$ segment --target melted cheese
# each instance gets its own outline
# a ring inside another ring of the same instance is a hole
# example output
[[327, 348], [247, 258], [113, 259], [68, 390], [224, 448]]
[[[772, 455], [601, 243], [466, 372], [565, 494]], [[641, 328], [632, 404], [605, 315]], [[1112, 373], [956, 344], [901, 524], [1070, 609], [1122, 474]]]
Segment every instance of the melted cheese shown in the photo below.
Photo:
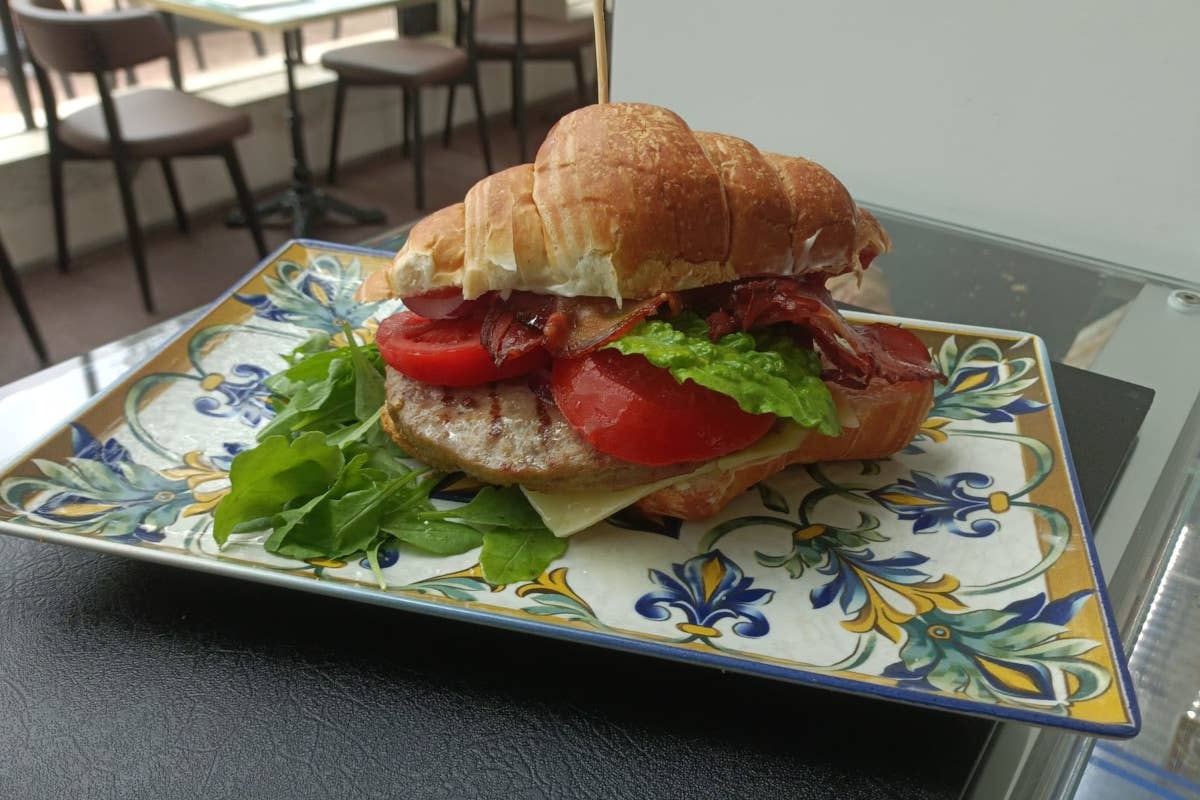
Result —
[[682, 483], [716, 470], [732, 470], [746, 465], [768, 460], [797, 449], [807, 435], [807, 431], [795, 425], [787, 425], [774, 429], [756, 443], [743, 450], [707, 463], [692, 473], [622, 490], [594, 490], [548, 493], [521, 488], [533, 507], [541, 516], [547, 527], [558, 537], [566, 537], [583, 530], [659, 490], [678, 483]]

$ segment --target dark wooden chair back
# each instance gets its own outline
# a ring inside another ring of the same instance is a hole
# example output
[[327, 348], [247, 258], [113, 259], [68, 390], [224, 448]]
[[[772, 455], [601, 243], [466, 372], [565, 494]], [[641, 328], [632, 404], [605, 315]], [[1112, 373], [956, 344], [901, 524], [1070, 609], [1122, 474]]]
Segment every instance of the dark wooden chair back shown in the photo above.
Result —
[[76, 73], [105, 73], [162, 58], [171, 58], [174, 54], [174, 42], [164, 21], [158, 13], [145, 9], [128, 9], [95, 14], [83, 14], [66, 10], [60, 0], [31, 0], [15, 3], [14, 10], [20, 22], [32, 60], [43, 68]]
[[[475, 61], [475, 44], [474, 29], [478, 4], [478, 0], [454, 0], [455, 22], [454, 39], [456, 46], [464, 49], [471, 60]], [[518, 9], [523, 6], [522, 0], [517, 0]]]
[[[121, 133], [111, 93], [110, 75], [113, 71], [164, 58], [175, 60], [174, 39], [161, 15], [148, 9], [125, 9], [95, 14], [85, 14], [66, 10], [61, 0], [22, 0], [12, 7], [22, 28], [42, 97], [51, 149], [59, 148], [56, 95], [47, 70], [69, 73], [89, 73], [94, 76], [110, 140], [116, 157], [122, 157]], [[178, 90], [178, 72], [173, 70]]]

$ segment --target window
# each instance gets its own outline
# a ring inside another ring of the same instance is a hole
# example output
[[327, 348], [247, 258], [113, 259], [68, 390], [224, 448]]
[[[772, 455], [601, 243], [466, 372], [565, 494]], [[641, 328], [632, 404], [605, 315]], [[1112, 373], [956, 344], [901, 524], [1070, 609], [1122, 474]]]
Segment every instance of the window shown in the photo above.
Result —
[[[178, 51], [185, 87], [190, 90], [206, 89], [219, 84], [280, 70], [282, 66], [282, 43], [279, 34], [260, 34], [226, 28], [177, 16]], [[313, 23], [302, 30], [307, 59], [310, 63], [317, 61], [319, 50], [328, 46], [396, 35], [397, 14], [390, 8], [351, 16], [329, 22]], [[0, 137], [25, 130], [27, 125], [9, 69], [4, 39], [0, 38], [0, 128]], [[94, 80], [88, 75], [53, 75], [51, 79], [55, 86], [61, 115], [92, 102], [97, 94]], [[140, 66], [117, 76], [118, 88], [130, 85], [170, 85], [168, 64], [164, 60]], [[427, 33], [437, 28], [437, 7], [432, 4], [406, 9], [403, 13], [405, 31], [410, 34]], [[34, 124], [42, 125], [41, 98], [30, 66], [24, 58], [24, 76]], [[74, 7], [86, 13], [98, 13], [122, 6], [121, 0], [74, 0]]]

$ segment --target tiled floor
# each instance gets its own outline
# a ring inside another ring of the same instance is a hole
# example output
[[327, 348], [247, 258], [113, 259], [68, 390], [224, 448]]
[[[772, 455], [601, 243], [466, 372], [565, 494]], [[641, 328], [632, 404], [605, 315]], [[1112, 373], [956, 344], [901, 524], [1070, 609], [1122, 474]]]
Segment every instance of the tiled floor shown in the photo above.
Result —
[[[147, 237], [147, 254], [158, 313], [146, 314], [139, 301], [131, 258], [123, 246], [115, 246], [93, 254], [76, 256], [68, 276], [48, 267], [23, 275], [24, 290], [47, 343], [52, 361], [60, 361], [212, 300], [258, 262], [248, 232], [224, 227], [221, 213], [194, 218], [191, 233], [184, 236], [171, 227], [151, 231]], [[353, 202], [386, 210], [386, 226], [322, 227], [313, 237], [352, 244], [423, 215], [412, 204], [412, 164], [395, 150], [372, 160], [343, 168], [336, 194]], [[427, 209], [433, 210], [460, 200], [471, 185], [483, 176], [484, 169], [473, 126], [458, 129], [449, 150], [433, 138], [426, 143]], [[0, 386], [39, 369], [37, 361], [6, 298], [0, 299]], [[516, 135], [506, 118], [496, 117], [489, 126], [497, 169], [516, 164]], [[531, 110], [531, 141], [541, 141], [553, 118], [543, 110]], [[268, 248], [273, 248], [287, 239], [285, 228], [267, 229]]]

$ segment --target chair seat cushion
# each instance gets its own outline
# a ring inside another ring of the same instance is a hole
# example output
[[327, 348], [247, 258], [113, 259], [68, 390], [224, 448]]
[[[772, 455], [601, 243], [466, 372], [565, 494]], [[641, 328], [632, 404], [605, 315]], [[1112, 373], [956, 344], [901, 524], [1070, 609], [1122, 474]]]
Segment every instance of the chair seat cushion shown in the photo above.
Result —
[[[593, 23], [589, 20], [559, 20], [525, 14], [523, 35], [526, 54], [532, 56], [568, 55], [593, 41]], [[516, 48], [515, 15], [507, 14], [479, 20], [476, 26], [475, 37], [477, 50], [482, 55], [511, 55]]]
[[[247, 114], [183, 92], [170, 89], [148, 88], [113, 97], [122, 134], [129, 155], [139, 158], [171, 157], [215, 149], [249, 132], [252, 124]], [[62, 118], [59, 129], [60, 139], [69, 146], [86, 154], [102, 157], [111, 155], [111, 146], [101, 108], [98, 103]]]
[[321, 59], [322, 65], [338, 74], [339, 78], [356, 83], [410, 86], [443, 83], [457, 78], [468, 70], [469, 62], [465, 53], [457, 48], [417, 39], [400, 38], [351, 46], [326, 52]]

